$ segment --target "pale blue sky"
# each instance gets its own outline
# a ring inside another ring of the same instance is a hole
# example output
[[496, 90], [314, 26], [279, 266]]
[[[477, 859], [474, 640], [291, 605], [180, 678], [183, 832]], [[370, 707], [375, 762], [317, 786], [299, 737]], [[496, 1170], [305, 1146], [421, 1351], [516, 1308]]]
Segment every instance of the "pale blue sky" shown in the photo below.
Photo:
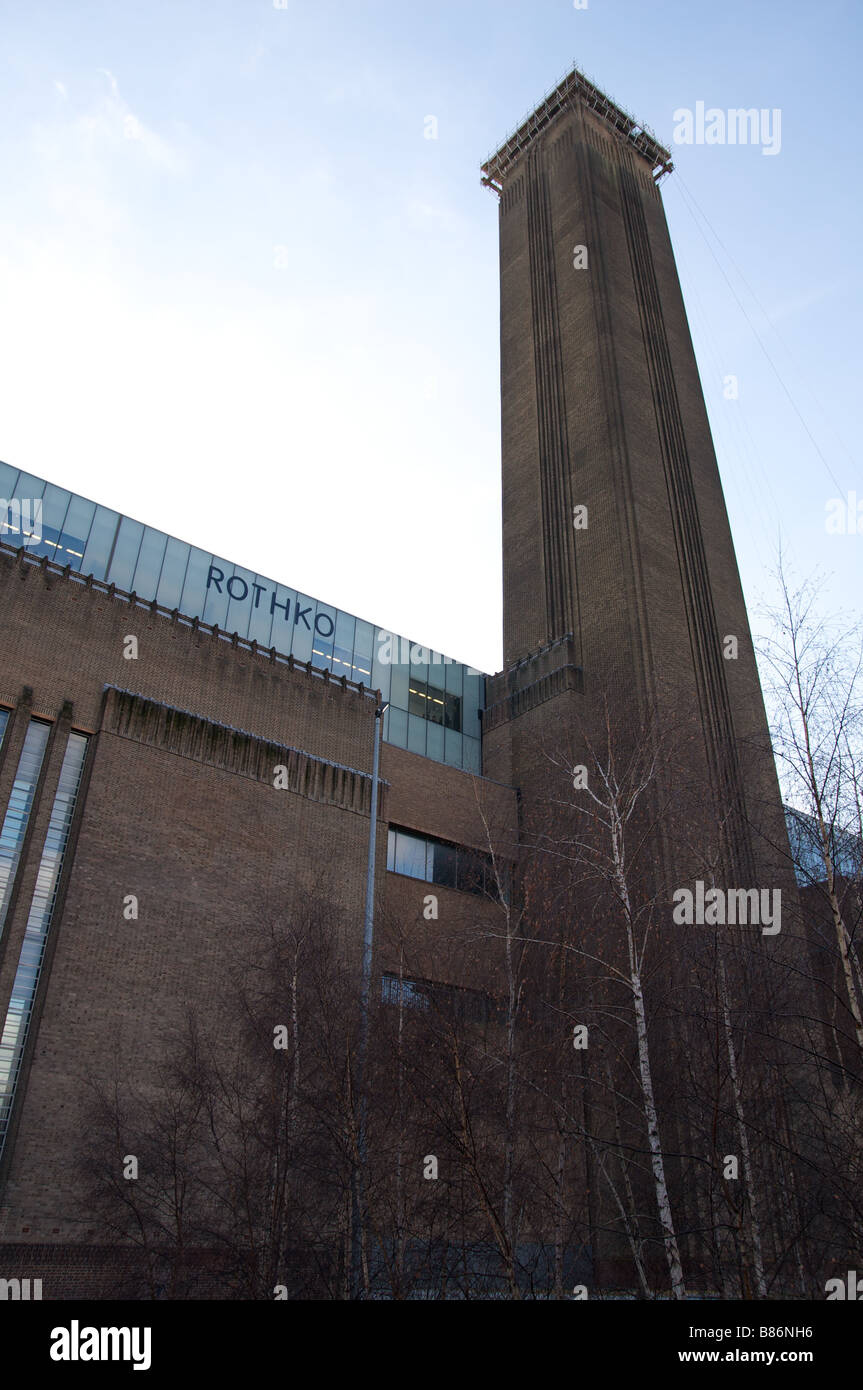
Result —
[[[497, 200], [479, 184], [479, 165], [574, 63], [668, 143], [681, 106], [781, 108], [781, 152], [772, 158], [753, 146], [673, 146], [677, 171], [662, 183], [750, 608], [765, 596], [779, 533], [800, 573], [818, 566], [831, 575], [830, 603], [862, 609], [863, 534], [827, 534], [825, 503], [854, 489], [863, 502], [856, 409], [861, 390], [861, 214], [858, 94], [862, 27], [859, 0], [724, 0], [589, 0], [585, 11], [566, 1], [287, 0], [203, 0], [0, 4], [3, 117], [0, 139], [0, 458], [488, 671], [500, 665]], [[720, 239], [714, 261], [692, 209]], [[724, 400], [723, 376], [739, 377], [740, 400]], [[791, 396], [779, 385], [754, 333], [759, 333]], [[438, 118], [438, 139], [424, 139], [426, 116]]]

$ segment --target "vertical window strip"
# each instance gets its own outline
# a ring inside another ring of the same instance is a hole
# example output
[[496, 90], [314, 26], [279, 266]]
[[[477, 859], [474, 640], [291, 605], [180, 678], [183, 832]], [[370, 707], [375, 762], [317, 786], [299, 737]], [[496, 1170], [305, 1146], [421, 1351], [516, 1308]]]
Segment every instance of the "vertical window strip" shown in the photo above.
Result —
[[0, 1043], [0, 1155], [3, 1148], [41, 969], [72, 819], [77, 799], [88, 740], [86, 736], [72, 732], [69, 737], [41, 858], [20, 956]]
[[0, 709], [0, 748], [2, 748], [9, 717], [9, 712], [4, 709]]
[[27, 731], [0, 836], [0, 933], [4, 925], [11, 891], [18, 865], [51, 725], [42, 721], [31, 720]]

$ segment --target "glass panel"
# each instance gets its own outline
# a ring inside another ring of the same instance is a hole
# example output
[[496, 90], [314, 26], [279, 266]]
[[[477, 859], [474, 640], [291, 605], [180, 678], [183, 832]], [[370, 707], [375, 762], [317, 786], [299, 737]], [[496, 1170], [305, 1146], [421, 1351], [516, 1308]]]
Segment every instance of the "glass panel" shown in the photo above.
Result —
[[411, 715], [415, 715], [432, 723], [459, 731], [461, 722], [461, 702], [457, 696], [445, 693], [442, 689], [411, 675], [408, 684], [408, 710]]
[[38, 543], [33, 540], [35, 535], [41, 535], [41, 526], [37, 503], [38, 499], [23, 499], [17, 494], [12, 497], [2, 499], [3, 506], [0, 512], [0, 538], [4, 543], [17, 549], [26, 546], [39, 554]]
[[410, 663], [409, 673], [412, 679], [416, 678], [426, 684], [429, 679], [429, 661], [430, 653], [428, 649], [415, 642], [411, 642], [409, 647]]
[[[221, 558], [215, 556], [211, 558], [204, 577], [206, 598], [202, 618], [208, 623], [225, 629], [227, 612], [231, 600], [226, 587], [227, 579], [233, 574], [233, 565]], [[194, 617], [195, 610], [192, 606], [188, 611]]]
[[333, 649], [332, 666], [333, 673], [338, 676], [343, 676], [350, 680], [361, 679], [356, 675], [353, 661], [352, 650], [335, 645]]
[[337, 610], [329, 610], [334, 616], [335, 627], [334, 638], [335, 645], [347, 649], [353, 654], [356, 625], [356, 619], [349, 615]]
[[95, 504], [73, 495], [63, 525], [63, 530], [55, 557], [56, 562], [63, 565], [70, 564], [74, 570], [80, 571], [83, 563], [86, 542], [95, 512]]
[[92, 574], [99, 579], [104, 579], [113, 541], [117, 531], [119, 517], [117, 513], [101, 506], [97, 506], [84, 554], [81, 570], [83, 574]]
[[0, 708], [0, 749], [2, 746], [8, 724], [9, 716], [9, 711]]
[[411, 678], [408, 685], [408, 709], [410, 714], [425, 718], [427, 695], [427, 688], [424, 682]]
[[84, 735], [72, 733], [69, 737], [41, 858], [23, 942], [0, 1043], [0, 1154], [4, 1144], [18, 1075], [25, 1045], [68, 837], [88, 741]]
[[151, 600], [156, 597], [162, 565], [168, 539], [166, 534], [146, 526], [132, 582], [132, 591], [144, 599]]
[[[5, 499], [8, 504], [6, 513], [0, 517], [0, 535], [4, 542], [19, 548], [24, 547], [37, 556], [53, 551], [53, 545], [43, 545], [43, 533], [44, 509], [36, 505], [41, 502], [46, 485], [43, 480], [22, 472], [18, 477], [13, 494]], [[55, 525], [48, 541], [56, 541], [59, 532], [57, 528], [62, 522], [62, 516], [58, 521], [56, 517], [57, 508], [55, 503]], [[60, 494], [63, 490], [55, 489], [55, 493]]]
[[383, 1003], [425, 1010], [429, 1008], [429, 996], [427, 990], [416, 982], [408, 979], [399, 980], [398, 976], [390, 974], [383, 974], [381, 982], [381, 998]]
[[430, 1003], [428, 991], [420, 985], [413, 981], [402, 979], [401, 984], [401, 991], [402, 1003], [407, 1007], [417, 1008], [423, 1010], [428, 1010]]
[[5, 463], [0, 462], [0, 499], [4, 499], [8, 500], [14, 493], [19, 470]]
[[356, 621], [352, 616], [335, 610], [335, 629], [332, 652], [332, 671], [336, 676], [346, 676], [349, 680], [360, 679], [354, 672], [354, 642]]
[[372, 660], [369, 655], [355, 652], [352, 667], [352, 679], [362, 684], [368, 688], [374, 688], [372, 678]]
[[311, 660], [314, 667], [329, 669], [335, 669], [337, 675], [346, 674], [342, 666], [334, 668], [333, 663], [333, 643], [332, 638], [325, 638], [315, 632], [313, 636]]
[[121, 521], [116, 544], [107, 580], [123, 591], [131, 591], [132, 583], [144, 529], [142, 524], [124, 517]]
[[461, 712], [461, 724], [462, 732], [476, 738], [480, 737], [480, 723], [479, 710], [484, 704], [484, 678], [480, 675], [470, 675], [465, 672], [464, 677], [464, 694]]
[[375, 629], [372, 651], [372, 674], [370, 684], [372, 688], [380, 690], [384, 701], [391, 700], [391, 677], [392, 667], [390, 663], [381, 660], [381, 652], [386, 653], [386, 639], [388, 635], [383, 630]]
[[179, 607], [190, 550], [188, 544], [169, 537], [158, 588], [157, 598], [159, 603], [172, 610]]
[[427, 721], [415, 715], [408, 715], [408, 750], [425, 756], [426, 750], [426, 735]]
[[355, 680], [363, 682], [367, 686], [372, 684], [372, 654], [374, 650], [374, 630], [371, 624], [360, 620], [356, 620], [353, 663], [354, 665], [353, 676]]
[[387, 867], [392, 871], [475, 894], [484, 894], [493, 884], [490, 857], [482, 852], [468, 847], [459, 847], [407, 831], [390, 828], [388, 835], [388, 852]]
[[444, 715], [445, 728], [456, 731], [460, 731], [462, 726], [462, 702], [456, 695], [448, 694], [443, 697]]
[[430, 686], [430, 717], [437, 723], [443, 723], [446, 728], [453, 729], [457, 731], [461, 729], [461, 702], [458, 697]]
[[426, 756], [439, 761], [443, 761], [444, 757], [444, 731], [442, 727], [429, 723], [427, 727], [427, 733]]
[[[212, 566], [219, 567], [219, 563], [209, 554], [195, 547], [190, 547], [185, 577], [179, 605], [181, 612], [191, 617], [204, 618], [208, 594], [208, 579]], [[226, 569], [222, 566], [223, 575]], [[221, 587], [224, 591], [224, 581]]]
[[426, 879], [426, 840], [403, 831], [396, 831], [395, 862], [395, 872], [420, 879]]
[[271, 585], [263, 580], [261, 576], [256, 574], [252, 581], [249, 600], [250, 614], [248, 629], [248, 638], [268, 648], [272, 645], [271, 633], [273, 625], [273, 614], [271, 610]]
[[395, 707], [406, 712], [408, 708], [409, 675], [407, 666], [394, 664], [391, 668], [390, 703]]
[[[314, 626], [314, 636], [312, 662], [316, 665], [329, 666], [336, 675], [351, 675], [350, 668], [333, 662], [336, 628], [338, 611], [329, 606], [318, 603], [313, 619], [309, 616]], [[349, 626], [354, 627], [352, 618]]]
[[427, 699], [425, 717], [435, 724], [445, 724], [445, 699], [444, 692], [433, 686], [427, 685]]
[[[798, 880], [801, 884], [823, 883], [827, 877], [821, 839], [816, 820], [811, 816], [786, 806], [785, 815], [792, 858]], [[834, 826], [829, 829], [828, 841], [830, 856], [837, 871], [848, 879], [855, 880], [860, 876], [863, 853], [863, 840]]]
[[432, 881], [445, 886], [455, 887], [457, 879], [457, 851], [452, 846], [435, 843], [433, 847], [433, 866]]
[[14, 495], [19, 498], [30, 498], [39, 499], [43, 497], [46, 486], [45, 480], [23, 472], [19, 475]]
[[446, 730], [445, 737], [445, 760], [447, 764], [457, 767], [462, 767], [463, 751], [463, 741], [461, 735], [455, 731]]
[[0, 831], [0, 930], [4, 924], [10, 895], [28, 823], [50, 729], [50, 725], [41, 721], [31, 720], [25, 738], [3, 825]]
[[252, 586], [256, 578], [255, 573], [249, 570], [234, 566], [233, 572], [226, 577], [224, 588], [229, 597], [229, 602], [224, 622], [225, 630], [232, 634], [236, 632], [240, 637], [247, 637], [254, 593]]
[[[64, 522], [72, 494], [67, 490], [59, 488], [51, 484], [46, 484], [42, 500], [41, 543], [32, 544], [27, 547], [33, 554], [54, 559], [57, 545], [60, 540]], [[62, 558], [62, 551], [59, 563], [66, 564], [68, 558]]]
[[391, 705], [388, 714], [389, 718], [387, 738], [390, 743], [401, 748], [407, 748], [407, 726], [408, 716], [406, 712]]
[[446, 691], [457, 696], [463, 696], [464, 667], [459, 663], [451, 663], [442, 665], [443, 679], [442, 683]]
[[314, 640], [315, 601], [307, 596], [283, 589], [280, 585], [278, 592], [279, 601], [290, 599], [291, 605], [282, 631], [279, 627], [279, 615], [281, 610], [277, 608], [273, 628], [273, 643], [280, 651], [292, 653], [296, 660], [306, 662], [311, 660], [313, 665], [322, 666], [326, 664], [319, 655], [313, 655], [313, 648], [321, 645]]

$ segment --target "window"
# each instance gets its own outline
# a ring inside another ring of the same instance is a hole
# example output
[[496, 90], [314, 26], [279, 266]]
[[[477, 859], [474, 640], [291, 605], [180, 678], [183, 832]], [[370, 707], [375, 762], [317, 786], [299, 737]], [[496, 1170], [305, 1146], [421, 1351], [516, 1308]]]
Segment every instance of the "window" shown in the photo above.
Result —
[[428, 844], [424, 838], [407, 832], [390, 829], [388, 837], [388, 869], [394, 872], [415, 878], [432, 881], [428, 863]]
[[[453, 845], [443, 843], [433, 842], [429, 846], [432, 862], [432, 871], [429, 880], [440, 885], [456, 888], [458, 883], [458, 875], [457, 870], [459, 853]], [[461, 851], [461, 857], [466, 858], [470, 851]]]
[[382, 977], [382, 988], [381, 997], [383, 1003], [397, 1005], [401, 1002], [406, 1007], [410, 1007], [425, 1011], [429, 1010], [430, 1000], [428, 993], [423, 991], [422, 987], [412, 980], [404, 979], [392, 974], [384, 973]]
[[86, 736], [72, 732], [69, 737], [43, 848], [23, 942], [0, 1042], [0, 1154], [3, 1147], [44, 954], [46, 941], [51, 920], [88, 742]]
[[426, 681], [411, 676], [409, 679], [408, 712], [454, 731], [461, 731], [461, 698], [431, 685]]
[[42, 721], [31, 720], [27, 731], [0, 836], [0, 930], [3, 925], [28, 823], [50, 729], [50, 725]]
[[79, 570], [84, 555], [85, 543], [83, 539], [74, 536], [65, 531], [61, 533], [58, 529], [47, 524], [41, 526], [42, 543], [29, 546], [30, 553], [38, 555], [46, 555], [60, 565], [70, 564], [73, 570]]
[[[390, 827], [388, 834], [388, 851], [387, 868], [392, 872], [480, 895], [496, 895], [497, 891], [491, 856], [467, 847], [456, 845], [411, 831]], [[501, 876], [506, 884], [506, 866], [501, 866]]]
[[[804, 886], [826, 881], [826, 872], [823, 848], [818, 824], [814, 817], [785, 805], [785, 817], [797, 883]], [[838, 874], [850, 880], [859, 878], [863, 869], [863, 843], [861, 839], [835, 825], [828, 825], [828, 846], [834, 867]]]
[[401, 978], [392, 973], [383, 973], [381, 984], [381, 999], [384, 1004], [397, 1005], [423, 1012], [433, 1011], [454, 1021], [484, 1023], [494, 1020], [498, 1013], [498, 1003], [489, 995], [482, 991], [430, 981]]

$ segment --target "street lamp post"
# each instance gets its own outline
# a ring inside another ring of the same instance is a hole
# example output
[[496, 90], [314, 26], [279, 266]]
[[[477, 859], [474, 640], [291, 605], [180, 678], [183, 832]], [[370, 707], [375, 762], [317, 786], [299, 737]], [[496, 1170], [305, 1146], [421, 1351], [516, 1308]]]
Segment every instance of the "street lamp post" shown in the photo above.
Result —
[[360, 1063], [364, 1064], [368, 1041], [374, 918], [374, 896], [380, 753], [383, 716], [388, 707], [388, 702], [383, 702], [375, 711], [374, 745], [370, 823], [367, 868], [366, 894], [362, 969]]
[[364, 1092], [364, 1080], [370, 1028], [370, 1005], [373, 949], [374, 899], [380, 755], [383, 716], [388, 707], [388, 702], [383, 702], [375, 709], [374, 742], [370, 823], [368, 849], [360, 1006], [360, 1032], [356, 1066], [357, 1126], [357, 1160], [354, 1175], [352, 1202], [352, 1290], [354, 1298], [360, 1298], [362, 1289], [361, 1192], [366, 1156], [366, 1102]]

